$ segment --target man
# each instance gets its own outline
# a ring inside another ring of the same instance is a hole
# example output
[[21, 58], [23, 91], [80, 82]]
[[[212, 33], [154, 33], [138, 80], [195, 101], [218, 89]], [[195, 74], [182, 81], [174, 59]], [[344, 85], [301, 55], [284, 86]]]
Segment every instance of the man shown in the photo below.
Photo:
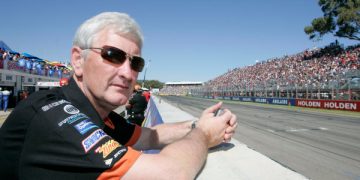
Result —
[[2, 92], [3, 109], [5, 113], [6, 112], [8, 107], [9, 97], [11, 93], [11, 92], [6, 89], [3, 91]]
[[129, 122], [134, 123], [140, 126], [141, 126], [145, 118], [144, 115], [144, 113], [147, 107], [147, 103], [146, 98], [142, 93], [144, 92], [141, 90], [141, 86], [138, 84], [137, 83], [134, 87], [134, 92], [128, 103], [129, 104], [126, 104], [127, 113], [129, 116], [128, 118]]
[[[108, 12], [100, 14], [84, 22], [76, 32], [71, 53], [71, 63], [74, 73], [67, 86], [46, 91], [40, 91], [31, 95], [14, 109], [0, 130], [0, 178], [5, 179], [160, 179], [193, 179], [200, 170], [207, 156], [208, 148], [230, 140], [237, 125], [236, 118], [228, 109], [220, 116], [215, 117], [214, 112], [221, 107], [221, 103], [212, 106], [205, 110], [196, 124], [189, 121], [181, 123], [159, 125], [152, 128], [147, 128], [128, 123], [120, 116], [112, 111], [119, 106], [125, 105], [132, 91], [138, 75], [143, 68], [145, 61], [141, 58], [142, 36], [135, 21], [125, 14]], [[139, 150], [155, 149], [162, 149], [158, 154], [144, 154]]]
[[144, 98], [145, 96], [147, 103], [150, 99], [151, 95], [149, 90], [144, 90], [143, 93]]
[[3, 96], [2, 92], [2, 88], [0, 86], [0, 109], [1, 111], [3, 107], [2, 104], [2, 100]]

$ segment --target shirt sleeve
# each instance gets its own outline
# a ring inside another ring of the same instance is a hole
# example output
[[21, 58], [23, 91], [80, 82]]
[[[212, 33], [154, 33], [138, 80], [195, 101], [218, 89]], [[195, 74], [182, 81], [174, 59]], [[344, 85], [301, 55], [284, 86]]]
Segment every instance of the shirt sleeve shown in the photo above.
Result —
[[133, 149], [129, 147], [127, 153], [109, 169], [102, 173], [100, 175], [97, 179], [100, 180], [119, 179], [126, 174], [126, 173], [131, 167], [141, 154], [140, 152]]
[[135, 144], [139, 138], [141, 134], [141, 127], [137, 125], [130, 123], [129, 123], [122, 117], [118, 114], [114, 112], [111, 112], [106, 120], [104, 120], [105, 124], [105, 126], [104, 131], [107, 133], [121, 144], [126, 146], [130, 146]]
[[[127, 138], [114, 137], [103, 129], [92, 119], [97, 117], [90, 117], [79, 109], [68, 102], [63, 100], [58, 100], [42, 107], [33, 120], [29, 128], [22, 153], [21, 167], [19, 171], [20, 179], [28, 176], [35, 177], [39, 179], [50, 179], [54, 177], [61, 179], [79, 179], [114, 178], [118, 179], [123, 176], [141, 154], [142, 153], [131, 148], [123, 145], [117, 140], [128, 141], [133, 137], [136, 127], [132, 126], [125, 132], [120, 135], [126, 135]], [[115, 124], [115, 130], [119, 130]], [[130, 133], [130, 135], [125, 134]]]

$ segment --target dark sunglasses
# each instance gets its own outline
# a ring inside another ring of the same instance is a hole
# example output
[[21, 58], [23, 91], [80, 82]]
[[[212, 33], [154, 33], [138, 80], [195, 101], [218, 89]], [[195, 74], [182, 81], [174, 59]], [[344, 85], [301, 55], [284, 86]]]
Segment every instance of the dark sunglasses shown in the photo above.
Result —
[[122, 50], [115, 47], [109, 46], [104, 46], [101, 48], [86, 48], [83, 50], [88, 49], [98, 49], [102, 51], [100, 53], [102, 58], [112, 63], [117, 64], [121, 64], [125, 62], [127, 58], [129, 58], [131, 66], [131, 67], [134, 71], [141, 72], [143, 69], [145, 64], [145, 60], [141, 57], [137, 56], [133, 56], [128, 54]]

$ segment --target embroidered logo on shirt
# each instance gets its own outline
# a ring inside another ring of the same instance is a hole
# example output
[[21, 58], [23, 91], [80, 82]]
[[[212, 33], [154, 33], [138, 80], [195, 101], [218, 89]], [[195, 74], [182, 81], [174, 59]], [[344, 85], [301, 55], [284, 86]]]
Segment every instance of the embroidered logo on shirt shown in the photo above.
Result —
[[115, 153], [113, 157], [116, 158], [120, 155], [124, 154], [127, 150], [127, 148], [123, 148], [125, 149], [120, 149], [119, 151]]
[[113, 158], [109, 158], [111, 159], [108, 159], [104, 161], [105, 165], [110, 166], [112, 162]]
[[72, 115], [70, 116], [58, 123], [58, 126], [61, 127], [62, 125], [68, 123], [66, 124], [71, 124], [81, 119], [89, 119], [89, 117], [82, 113], [77, 113], [79, 114]]
[[108, 136], [103, 130], [99, 129], [95, 131], [91, 134], [85, 139], [82, 141], [82, 145], [85, 151], [86, 152], [87, 152], [96, 144], [102, 139], [107, 136]]
[[118, 147], [120, 147], [120, 144], [118, 142], [111, 139], [111, 140], [108, 141], [104, 144], [99, 147], [94, 151], [97, 153], [102, 153], [103, 157], [104, 158], [105, 158], [113, 151]]
[[113, 157], [109, 159], [104, 160], [105, 165], [110, 166], [114, 158], [115, 160], [119, 155], [123, 155], [125, 152], [126, 154], [127, 148], [122, 148], [124, 149], [121, 149], [113, 155]]
[[98, 127], [97, 125], [96, 125], [88, 119], [87, 119], [83, 121], [82, 121], [74, 126], [82, 135], [89, 131], [90, 129]]
[[65, 105], [64, 107], [64, 111], [69, 114], [76, 114], [80, 112], [77, 108], [72, 105]]
[[55, 102], [42, 106], [42, 109], [41, 107], [42, 111], [46, 112], [47, 111], [51, 109], [52, 108], [65, 103], [70, 103], [68, 101], [64, 100], [60, 100]]

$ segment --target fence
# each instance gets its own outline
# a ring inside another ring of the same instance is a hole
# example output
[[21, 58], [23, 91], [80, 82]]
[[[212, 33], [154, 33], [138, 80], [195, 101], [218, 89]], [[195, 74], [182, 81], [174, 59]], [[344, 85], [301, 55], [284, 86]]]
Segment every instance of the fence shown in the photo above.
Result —
[[349, 72], [341, 76], [319, 83], [314, 82], [310, 83], [306, 83], [296, 84], [289, 81], [269, 80], [260, 82], [258, 81], [246, 86], [245, 85], [237, 84], [225, 87], [223, 86], [206, 85], [192, 89], [188, 92], [193, 96], [205, 97], [230, 96], [253, 97], [260, 97], [287, 98], [314, 99], [335, 100], [360, 100], [360, 70], [354, 70]]

